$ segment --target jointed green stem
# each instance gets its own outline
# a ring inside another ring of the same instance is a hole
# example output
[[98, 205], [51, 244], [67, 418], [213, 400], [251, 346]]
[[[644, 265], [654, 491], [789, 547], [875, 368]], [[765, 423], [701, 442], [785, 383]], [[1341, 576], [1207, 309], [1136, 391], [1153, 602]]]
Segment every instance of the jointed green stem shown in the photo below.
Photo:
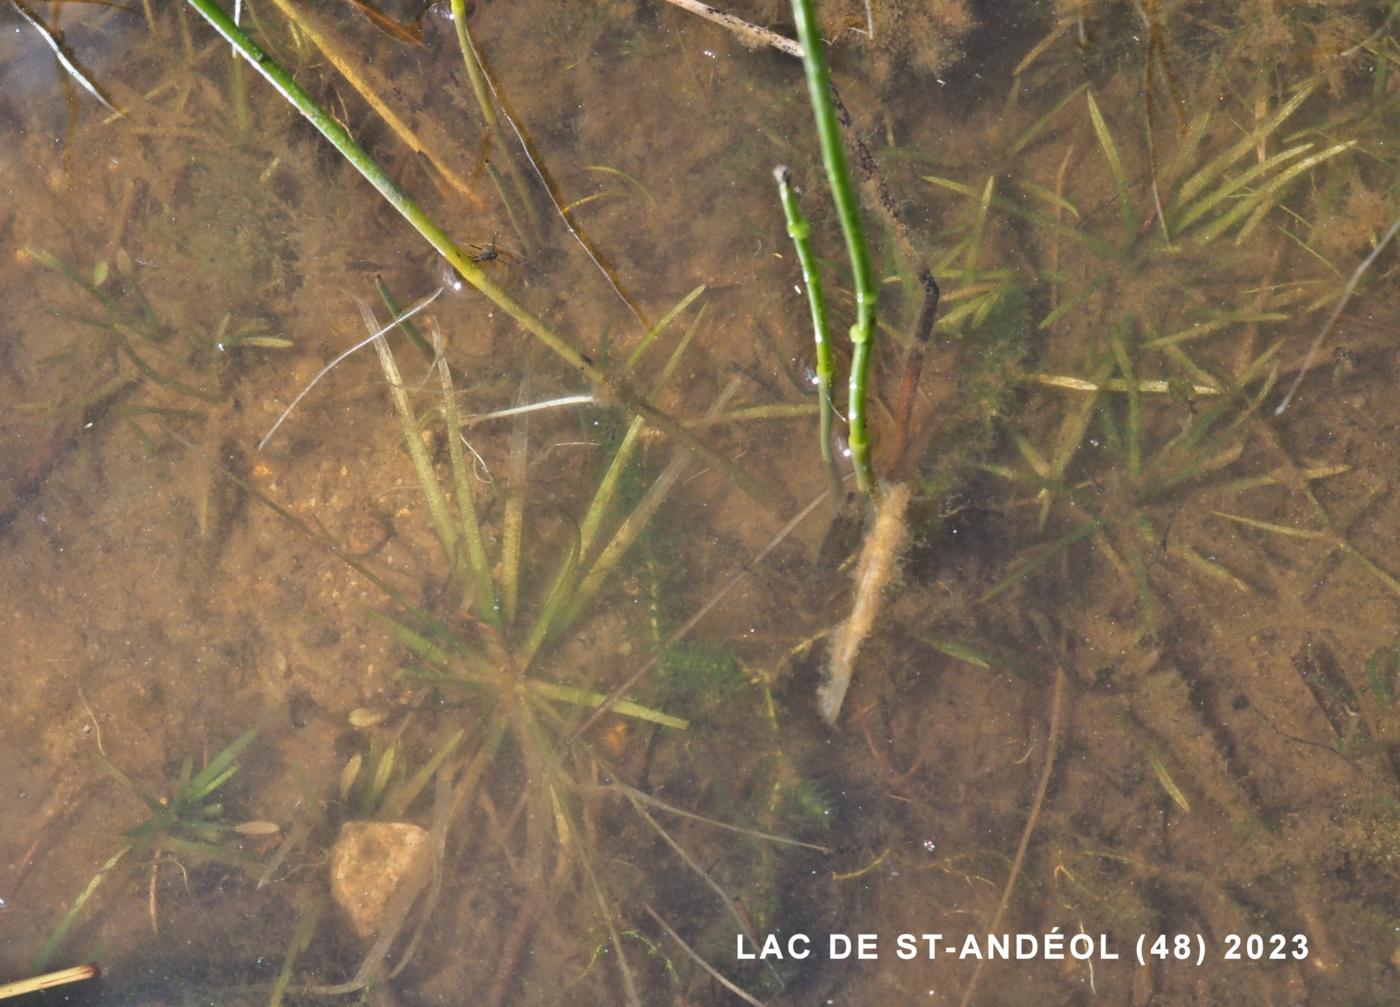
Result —
[[834, 370], [821, 276], [814, 257], [809, 239], [810, 227], [800, 210], [791, 182], [790, 170], [784, 165], [774, 170], [788, 230], [793, 241], [806, 286], [814, 334], [819, 401], [819, 424], [820, 450], [830, 475], [834, 492], [833, 499], [840, 499], [840, 481], [832, 454], [831, 443], [833, 409], [831, 395]]
[[877, 289], [860, 219], [857, 195], [849, 173], [830, 87], [829, 75], [821, 38], [816, 28], [811, 0], [793, 0], [794, 15], [825, 168], [844, 234], [851, 263], [856, 299], [856, 319], [850, 331], [854, 349], [850, 372], [848, 412], [850, 451], [859, 489], [866, 494], [873, 492], [874, 480], [869, 455], [869, 437], [866, 420], [867, 379], [871, 346], [874, 338]]

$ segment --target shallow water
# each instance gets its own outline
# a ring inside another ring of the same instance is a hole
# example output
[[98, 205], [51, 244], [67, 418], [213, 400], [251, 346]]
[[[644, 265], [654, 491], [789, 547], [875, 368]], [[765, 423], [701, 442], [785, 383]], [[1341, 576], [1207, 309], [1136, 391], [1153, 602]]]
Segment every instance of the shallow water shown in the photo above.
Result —
[[[0, 981], [94, 960], [106, 977], [73, 987], [71, 1003], [313, 1002], [472, 1003], [733, 1003], [716, 972], [763, 1002], [1388, 1003], [1397, 966], [1397, 521], [1393, 468], [1394, 249], [1383, 249], [1360, 279], [1288, 409], [1275, 411], [1346, 284], [1394, 219], [1395, 40], [1382, 3], [1346, 2], [1283, 12], [1163, 1], [1069, 11], [873, 4], [873, 43], [860, 5], [822, 9], [837, 87], [884, 179], [898, 226], [858, 170], [882, 290], [872, 403], [876, 470], [913, 488], [908, 530], [834, 728], [816, 715], [831, 633], [852, 612], [866, 508], [834, 508], [818, 451], [807, 304], [771, 177], [779, 162], [794, 168], [840, 334], [850, 322], [849, 268], [823, 185], [798, 65], [666, 4], [477, 4], [468, 23], [549, 189], [540, 184], [508, 123], [486, 130], [448, 17], [385, 7], [423, 42], [394, 39], [348, 6], [292, 30], [277, 3], [245, 7], [253, 33], [504, 291], [587, 358], [583, 374], [476, 291], [447, 289], [416, 317], [426, 356], [399, 330], [390, 337], [411, 434], [372, 349], [358, 351], [317, 383], [260, 451], [257, 445], [322, 366], [391, 317], [375, 281], [406, 306], [443, 285], [443, 260], [189, 8], [36, 7], [121, 117], [112, 118], [11, 9], [0, 34], [0, 242], [0, 597], [6, 701], [0, 720]], [[412, 826], [427, 852], [385, 903], [345, 893], [341, 825], [368, 820]], [[925, 263], [942, 286], [940, 313], [906, 423], [900, 398]], [[1029, 958], [981, 965], [963, 939], [991, 933], [1037, 938]], [[638, 413], [640, 399], [689, 426], [710, 453], [689, 452]], [[465, 438], [451, 447], [434, 344], [449, 367]], [[474, 576], [460, 487], [473, 497], [486, 560]], [[1088, 959], [1054, 953], [1052, 933], [1105, 941]], [[732, 11], [791, 33], [781, 4]], [[875, 934], [873, 958], [832, 954], [856, 933]], [[591, 706], [620, 688], [629, 700], [592, 721]], [[648, 331], [703, 285], [652, 341]]]

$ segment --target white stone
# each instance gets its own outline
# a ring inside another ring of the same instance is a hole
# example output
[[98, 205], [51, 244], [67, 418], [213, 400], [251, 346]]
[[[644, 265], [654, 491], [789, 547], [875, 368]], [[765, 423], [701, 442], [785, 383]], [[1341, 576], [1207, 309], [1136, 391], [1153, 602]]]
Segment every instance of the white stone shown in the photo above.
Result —
[[428, 831], [412, 823], [351, 821], [343, 824], [330, 856], [332, 898], [344, 912], [357, 934], [363, 938], [373, 937], [379, 929], [391, 900], [406, 885], [416, 892], [428, 879]]

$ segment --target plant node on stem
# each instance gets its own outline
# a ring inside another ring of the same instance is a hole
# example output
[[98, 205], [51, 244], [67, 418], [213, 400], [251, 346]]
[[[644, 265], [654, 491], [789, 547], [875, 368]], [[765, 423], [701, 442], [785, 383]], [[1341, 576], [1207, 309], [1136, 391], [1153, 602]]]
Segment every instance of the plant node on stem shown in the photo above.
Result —
[[848, 441], [860, 491], [868, 495], [874, 493], [875, 483], [869, 453], [869, 437], [866, 414], [867, 382], [870, 354], [874, 338], [876, 305], [878, 293], [860, 218], [856, 191], [852, 183], [841, 139], [822, 42], [816, 27], [811, 0], [793, 0], [793, 9], [825, 170], [840, 220], [851, 264], [855, 290], [856, 318], [850, 330], [854, 351], [850, 370], [848, 411], [849, 431]]

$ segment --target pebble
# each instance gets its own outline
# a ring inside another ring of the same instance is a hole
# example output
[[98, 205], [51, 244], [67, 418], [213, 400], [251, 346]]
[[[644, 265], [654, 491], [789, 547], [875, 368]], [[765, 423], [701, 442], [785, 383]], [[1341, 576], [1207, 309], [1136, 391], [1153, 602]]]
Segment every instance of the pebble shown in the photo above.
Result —
[[412, 823], [351, 821], [343, 824], [330, 856], [332, 898], [344, 913], [356, 934], [365, 939], [373, 937], [379, 930], [391, 901], [403, 886], [411, 885], [416, 891], [428, 881], [428, 831]]

